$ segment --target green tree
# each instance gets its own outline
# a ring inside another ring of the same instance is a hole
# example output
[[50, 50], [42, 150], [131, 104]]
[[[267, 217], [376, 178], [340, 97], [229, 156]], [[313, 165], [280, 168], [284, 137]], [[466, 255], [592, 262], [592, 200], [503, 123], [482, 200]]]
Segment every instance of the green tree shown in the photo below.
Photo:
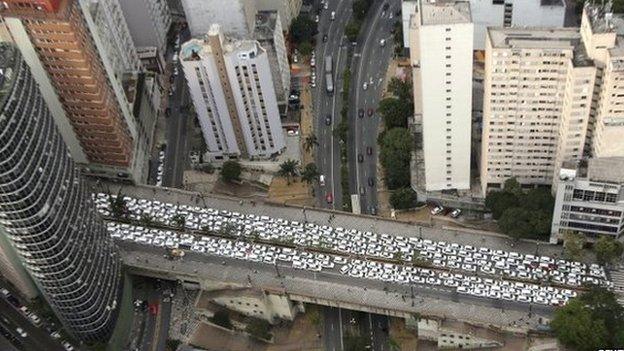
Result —
[[531, 213], [526, 209], [519, 207], [513, 207], [506, 210], [505, 211], [498, 221], [498, 226], [501, 231], [515, 239], [526, 238], [531, 236], [533, 231], [533, 225], [531, 222]]
[[406, 188], [401, 188], [394, 191], [391, 195], [389, 201], [393, 208], [398, 209], [405, 209], [412, 208], [416, 205], [417, 195], [410, 187], [404, 187]]
[[413, 114], [413, 105], [410, 101], [406, 101], [391, 97], [389, 98], [382, 99], [379, 104], [378, 111], [383, 118], [386, 129], [399, 128], [407, 128], [408, 122], [408, 118]]
[[242, 170], [240, 163], [236, 161], [226, 161], [223, 165], [221, 171], [221, 178], [226, 182], [232, 182], [239, 181]]
[[128, 210], [126, 201], [123, 194], [118, 193], [116, 197], [110, 196], [109, 197], [110, 206], [111, 212], [114, 218], [119, 219], [123, 219], [127, 217], [129, 211]]
[[622, 243], [608, 236], [600, 236], [594, 245], [594, 250], [597, 259], [600, 264], [606, 265], [615, 263], [616, 261], [620, 259], [624, 251], [624, 248]]
[[289, 160], [285, 161], [280, 164], [280, 168], [277, 173], [279, 177], [283, 177], [287, 179], [287, 183], [290, 185], [292, 178], [297, 176], [299, 173], [299, 165], [298, 167], [299, 162], [298, 161], [289, 159]]
[[302, 172], [301, 173], [302, 180], [303, 180], [309, 184], [318, 180], [320, 174], [315, 163], [308, 163], [304, 168]]
[[412, 84], [410, 80], [404, 81], [396, 77], [392, 77], [388, 83], [388, 90], [396, 97], [401, 101], [408, 102], [412, 103], [413, 99]]
[[314, 49], [314, 47], [310, 41], [304, 41], [298, 45], [298, 49], [300, 53], [304, 56], [310, 56], [312, 52]]
[[176, 339], [167, 339], [166, 344], [167, 351], [176, 351], [180, 345], [181, 343], [181, 341]]
[[576, 298], [572, 299], [567, 305], [556, 310], [551, 325], [552, 329], [563, 344], [573, 349], [582, 351], [618, 347], [624, 344], [624, 308], [618, 302], [614, 293], [604, 288], [594, 286]]
[[504, 185], [503, 189], [506, 191], [518, 196], [522, 195], [522, 190], [521, 186], [515, 177], [514, 177], [507, 179], [504, 183]]
[[140, 219], [140, 221], [141, 225], [149, 227], [150, 226], [153, 224], [153, 218], [147, 213], [143, 213]]
[[186, 217], [181, 214], [175, 214], [171, 219], [171, 225], [180, 229], [183, 229], [185, 226], [186, 221]]
[[353, 13], [353, 14], [357, 20], [361, 21], [365, 19], [367, 13], [371, 6], [373, 2], [373, 0], [355, 0], [352, 5]]
[[203, 173], [213, 174], [215, 170], [215, 166], [210, 163], [207, 163], [200, 165], [196, 168], [200, 171], [205, 172]]
[[309, 133], [304, 140], [304, 149], [308, 152], [314, 148], [315, 147], [319, 145], [317, 136], [313, 133]]
[[605, 347], [607, 338], [604, 322], [593, 320], [591, 310], [585, 307], [581, 301], [574, 299], [561, 309], [556, 310], [551, 325], [561, 343], [580, 351], [585, 351], [596, 350], [600, 347]]
[[504, 191], [490, 191], [486, 196], [485, 201], [485, 205], [492, 213], [493, 219], [499, 219], [507, 209], [514, 207], [518, 207], [520, 203], [518, 197], [510, 192]]
[[350, 42], [356, 42], [358, 37], [361, 25], [359, 21], [354, 20], [350, 20], [347, 24], [345, 28], [345, 34]]
[[232, 325], [228, 311], [224, 309], [220, 309], [214, 313], [213, 317], [209, 318], [213, 323], [225, 328], [230, 329], [232, 329]]
[[393, 128], [385, 132], [380, 147], [380, 160], [384, 168], [387, 187], [392, 190], [410, 186], [410, 164], [413, 141], [411, 134], [406, 128]]
[[258, 338], [267, 340], [271, 340], [272, 336], [270, 329], [270, 324], [266, 320], [262, 319], [252, 319], [248, 321], [245, 331], [250, 334]]
[[585, 236], [577, 232], [571, 231], [567, 231], [564, 235], [564, 255], [566, 259], [580, 261], [583, 257], [583, 248], [586, 242]]
[[318, 34], [317, 23], [308, 16], [306, 15], [301, 15], [296, 17], [291, 24], [289, 33], [291, 38], [292, 38], [292, 42], [300, 44], [304, 42], [311, 42], [316, 34]]
[[551, 213], [553, 212], [555, 200], [548, 188], [536, 188], [529, 190], [522, 200], [523, 206], [528, 209], [535, 210], [539, 210], [547, 213]]

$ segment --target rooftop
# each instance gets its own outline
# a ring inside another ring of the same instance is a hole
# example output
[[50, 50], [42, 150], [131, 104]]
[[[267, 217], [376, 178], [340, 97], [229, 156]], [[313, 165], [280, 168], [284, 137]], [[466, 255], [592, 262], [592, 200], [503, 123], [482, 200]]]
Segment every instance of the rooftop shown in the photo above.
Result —
[[598, 158], [590, 159], [588, 163], [588, 177], [590, 181], [593, 181], [611, 183], [624, 184], [624, 157], [611, 157], [607, 158]]
[[254, 37], [258, 40], [272, 40], [274, 36], [275, 31], [278, 18], [278, 14], [277, 11], [259, 11], [256, 16], [255, 29], [255, 33]]
[[552, 28], [530, 27], [499, 28], [489, 27], [488, 32], [491, 44], [493, 48], [525, 49], [550, 49], [569, 50], [573, 51], [573, 59], [576, 66], [585, 66], [592, 65], [593, 61], [588, 58], [585, 48], [582, 42], [581, 36], [577, 28]]
[[438, 25], [447, 24], [472, 23], [470, 5], [468, 1], [451, 0], [422, 0], [420, 11], [422, 25]]
[[593, 33], [611, 33], [615, 32], [619, 36], [624, 34], [624, 14], [615, 14], [611, 12], [611, 6], [608, 4], [604, 5], [595, 5], [587, 4], [584, 9], [588, 16], [589, 21], [591, 25]]

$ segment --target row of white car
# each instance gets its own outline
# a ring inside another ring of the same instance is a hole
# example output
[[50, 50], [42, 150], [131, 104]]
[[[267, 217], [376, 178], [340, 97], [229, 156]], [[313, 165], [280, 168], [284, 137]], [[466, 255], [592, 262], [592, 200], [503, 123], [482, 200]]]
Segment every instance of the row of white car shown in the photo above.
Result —
[[164, 169], [165, 152], [166, 151], [163, 150], [159, 151], [158, 162], [156, 178], [156, 186], [162, 186]]
[[[413, 237], [394, 236], [308, 223], [303, 223], [265, 216], [260, 216], [194, 206], [180, 205], [144, 199], [136, 199], [125, 196], [130, 218], [138, 221], [146, 214], [168, 225], [174, 225], [173, 218], [177, 215], [184, 217], [186, 228], [230, 235], [239, 237], [252, 236], [268, 241], [277, 241], [301, 247], [324, 248], [341, 254], [365, 256], [371, 259], [395, 259], [406, 262], [424, 260], [436, 267], [456, 271], [463, 271], [469, 274], [479, 273], [496, 277], [507, 277], [537, 282], [552, 282], [577, 288], [584, 283], [609, 286], [604, 268], [595, 264], [587, 265], [580, 262], [564, 260], [541, 256], [481, 248], [453, 243], [439, 242]], [[100, 193], [96, 197], [96, 205], [103, 215], [110, 216], [110, 200], [107, 194]]]
[[201, 254], [207, 254], [275, 265], [291, 264], [293, 268], [318, 272], [324, 269], [351, 277], [412, 285], [442, 286], [451, 291], [486, 298], [559, 306], [564, 305], [571, 298], [578, 294], [572, 290], [525, 283], [448, 273], [425, 268], [349, 258], [345, 256], [304, 251], [293, 248], [275, 246], [231, 239], [196, 235], [160, 229], [149, 228], [116, 222], [107, 222], [107, 229], [112, 237], [120, 240], [133, 241], [140, 244], [172, 248], [183, 248]]

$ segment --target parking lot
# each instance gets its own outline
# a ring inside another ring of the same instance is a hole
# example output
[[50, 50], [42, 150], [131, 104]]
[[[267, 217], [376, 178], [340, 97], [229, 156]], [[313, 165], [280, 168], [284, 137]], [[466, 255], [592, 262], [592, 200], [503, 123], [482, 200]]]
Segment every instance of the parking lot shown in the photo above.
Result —
[[[108, 222], [108, 230], [114, 238], [155, 246], [186, 249], [201, 253], [274, 264], [278, 261], [291, 264], [295, 268], [313, 271], [334, 270], [351, 277], [409, 284], [418, 284], [451, 288], [459, 293], [485, 298], [546, 305], [562, 305], [577, 294], [576, 289], [587, 283], [610, 286], [603, 267], [547, 257], [434, 241], [412, 237], [403, 237], [293, 221], [265, 216], [245, 215], [236, 212], [126, 197], [129, 219], [139, 221], [145, 214], [165, 225], [174, 226], [174, 220], [185, 219], [184, 227], [196, 234], [115, 222]], [[99, 211], [105, 216], [110, 216], [110, 200], [107, 194], [99, 193], [95, 200]]]

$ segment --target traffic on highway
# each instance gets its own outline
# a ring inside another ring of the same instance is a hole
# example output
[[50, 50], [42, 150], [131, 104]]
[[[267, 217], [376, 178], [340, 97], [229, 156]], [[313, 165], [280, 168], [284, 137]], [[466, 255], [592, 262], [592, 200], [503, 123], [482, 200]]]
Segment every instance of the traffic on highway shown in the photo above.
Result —
[[[589, 265], [579, 262], [464, 245], [426, 240], [414, 237], [395, 236], [268, 217], [195, 206], [179, 205], [125, 196], [124, 200], [127, 211], [126, 217], [132, 223], [108, 222], [106, 227], [113, 238], [159, 247], [188, 249], [195, 252], [275, 265], [289, 263], [294, 268], [316, 271], [331, 270], [353, 277], [407, 284], [442, 286], [453, 289], [460, 293], [486, 298], [559, 306], [565, 304], [585, 283], [612, 287], [604, 268], [595, 264]], [[100, 193], [94, 196], [99, 213], [108, 218], [113, 216], [110, 205], [116, 196]], [[140, 221], [147, 216], [157, 218], [159, 223], [170, 228], [188, 229], [193, 233], [183, 233], [173, 230], [143, 226]]]

